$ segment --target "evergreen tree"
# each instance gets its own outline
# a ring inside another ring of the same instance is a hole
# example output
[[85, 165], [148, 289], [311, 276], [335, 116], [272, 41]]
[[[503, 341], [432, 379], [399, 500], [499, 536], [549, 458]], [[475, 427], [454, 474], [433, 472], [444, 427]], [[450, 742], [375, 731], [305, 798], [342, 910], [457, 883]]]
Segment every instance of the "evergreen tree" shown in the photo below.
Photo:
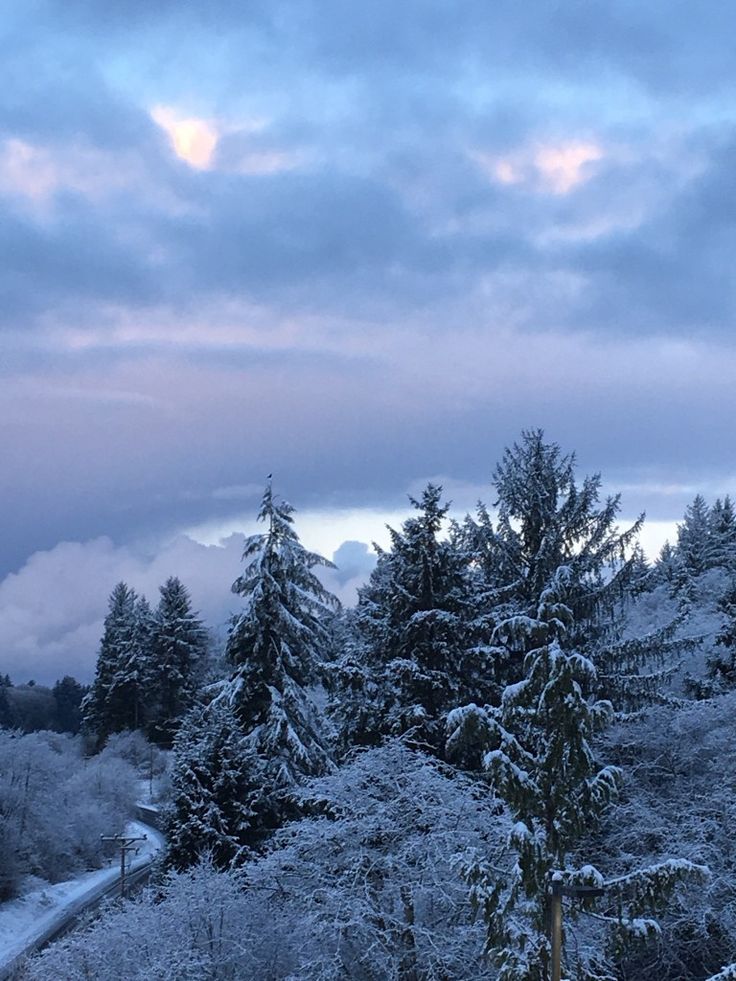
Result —
[[722, 500], [718, 498], [711, 509], [709, 516], [710, 554], [710, 559], [713, 565], [731, 569], [736, 568], [736, 517], [730, 497], [728, 495]]
[[253, 758], [243, 747], [243, 735], [234, 711], [223, 701], [195, 708], [185, 718], [174, 739], [170, 803], [163, 816], [167, 843], [167, 864], [181, 871], [208, 854], [219, 868], [226, 868], [243, 859], [249, 842], [253, 840], [251, 825], [255, 812], [251, 804], [260, 791], [258, 770], [253, 770]]
[[187, 590], [178, 578], [170, 577], [160, 589], [160, 599], [155, 615], [151, 619], [148, 643], [150, 651], [146, 675], [146, 713], [149, 735], [156, 741], [169, 746], [179, 720], [193, 704], [196, 688], [196, 676], [206, 652], [207, 638], [205, 628], [191, 607], [191, 601]]
[[338, 717], [344, 738], [351, 742], [372, 743], [382, 734], [411, 732], [415, 740], [439, 750], [443, 744], [444, 715], [461, 700], [490, 693], [491, 665], [485, 651], [472, 643], [475, 632], [473, 595], [474, 581], [469, 572], [467, 555], [450, 540], [439, 537], [449, 506], [441, 503], [442, 487], [429, 484], [419, 499], [409, 498], [418, 515], [407, 519], [400, 532], [390, 528], [391, 551], [379, 551], [378, 563], [367, 585], [359, 590], [359, 601], [354, 617], [360, 640], [349, 647], [338, 671]]
[[[596, 669], [592, 661], [560, 642], [574, 625], [568, 592], [577, 585], [564, 565], [542, 593], [535, 618], [521, 613], [497, 625], [494, 640], [516, 652], [525, 651], [522, 681], [506, 687], [499, 707], [465, 705], [448, 716], [448, 755], [463, 757], [468, 741], [476, 744], [480, 735], [485, 741], [484, 763], [496, 794], [505, 804], [514, 823], [507, 842], [513, 859], [505, 866], [472, 860], [465, 868], [474, 904], [482, 910], [487, 925], [487, 949], [499, 970], [499, 981], [548, 981], [551, 953], [547, 930], [547, 895], [552, 874], [567, 884], [603, 886], [603, 875], [591, 865], [575, 866], [581, 845], [593, 835], [617, 793], [622, 774], [618, 767], [600, 764], [593, 749], [594, 735], [612, 718], [612, 703], [596, 698]], [[639, 911], [665, 902], [678, 879], [704, 870], [678, 860], [626, 876], [628, 915], [622, 914], [621, 884], [611, 884], [610, 904], [619, 914], [600, 917], [609, 923], [614, 947], [626, 938], [657, 934], [657, 923], [639, 918]], [[574, 976], [579, 979], [601, 978], [594, 964], [580, 960], [574, 964]], [[573, 951], [569, 951], [567, 976], [573, 976]]]
[[661, 549], [655, 565], [654, 573], [655, 581], [670, 584], [674, 590], [681, 577], [680, 561], [677, 550], [670, 545], [669, 541], [666, 541]]
[[718, 693], [736, 688], [736, 579], [734, 579], [718, 604], [718, 608], [724, 615], [724, 622], [716, 637], [716, 650], [707, 660], [707, 680], [703, 682], [689, 679], [688, 691], [698, 698], [709, 697]]
[[620, 509], [620, 494], [600, 502], [601, 474], [585, 477], [579, 486], [575, 481], [575, 454], [563, 455], [558, 444], [545, 442], [543, 430], [523, 431], [521, 442], [506, 450], [494, 473], [494, 484], [498, 497], [499, 526], [498, 533], [508, 566], [513, 570], [513, 604], [533, 617], [542, 594], [550, 585], [562, 565], [568, 569], [568, 601], [574, 617], [574, 625], [563, 641], [573, 648], [606, 628], [625, 591], [630, 588], [639, 564], [634, 548], [643, 519], [642, 515], [627, 531], [619, 532], [616, 520]]
[[66, 732], [77, 735], [81, 727], [82, 715], [81, 709], [82, 701], [88, 689], [83, 686], [72, 677], [67, 675], [56, 682], [52, 689], [52, 693], [55, 703], [55, 729], [60, 732]]
[[686, 509], [683, 521], [677, 528], [678, 538], [678, 553], [683, 577], [691, 578], [701, 574], [713, 565], [710, 515], [704, 498], [699, 493]]
[[109, 599], [109, 610], [104, 622], [104, 630], [97, 662], [95, 678], [89, 693], [84, 699], [82, 705], [84, 729], [96, 734], [98, 742], [102, 743], [110, 733], [134, 727], [137, 719], [136, 593], [123, 582], [119, 582], [114, 588]]
[[133, 619], [130, 649], [117, 678], [121, 698], [128, 698], [132, 704], [132, 716], [128, 728], [137, 729], [143, 726], [146, 719], [146, 706], [150, 681], [150, 664], [154, 625], [154, 618], [150, 605], [145, 596], [134, 596]]
[[233, 707], [245, 735], [244, 747], [262, 776], [264, 789], [253, 824], [275, 827], [289, 810], [292, 789], [307, 775], [321, 774], [331, 767], [326, 741], [310, 690], [321, 680], [321, 648], [329, 643], [324, 619], [340, 606], [337, 599], [325, 590], [312, 570], [317, 566], [332, 566], [328, 560], [303, 548], [293, 527], [293, 507], [275, 498], [268, 483], [258, 517], [266, 526], [266, 531], [246, 539], [243, 556], [246, 568], [231, 588], [244, 599], [244, 610], [233, 618], [227, 645], [227, 656], [234, 669], [228, 682], [223, 685], [218, 699]]
[[11, 687], [8, 676], [6, 675], [8, 682], [6, 685], [4, 679], [0, 678], [0, 729], [7, 728], [13, 728], [16, 723], [15, 716], [7, 693], [9, 688]]

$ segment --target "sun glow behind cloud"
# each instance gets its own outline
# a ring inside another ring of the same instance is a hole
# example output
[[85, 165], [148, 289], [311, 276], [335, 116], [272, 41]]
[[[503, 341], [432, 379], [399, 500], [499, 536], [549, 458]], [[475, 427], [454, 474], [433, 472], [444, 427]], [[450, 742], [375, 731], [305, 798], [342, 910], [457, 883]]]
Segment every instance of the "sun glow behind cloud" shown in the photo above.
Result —
[[182, 117], [173, 108], [157, 105], [151, 111], [151, 117], [168, 135], [176, 155], [195, 169], [205, 170], [210, 168], [220, 137], [220, 129], [216, 121], [194, 117]]
[[603, 149], [596, 142], [572, 140], [556, 143], [534, 145], [504, 156], [498, 156], [475, 150], [469, 155], [493, 181], [505, 185], [526, 185], [557, 195], [566, 195], [593, 176], [593, 165], [605, 157]]

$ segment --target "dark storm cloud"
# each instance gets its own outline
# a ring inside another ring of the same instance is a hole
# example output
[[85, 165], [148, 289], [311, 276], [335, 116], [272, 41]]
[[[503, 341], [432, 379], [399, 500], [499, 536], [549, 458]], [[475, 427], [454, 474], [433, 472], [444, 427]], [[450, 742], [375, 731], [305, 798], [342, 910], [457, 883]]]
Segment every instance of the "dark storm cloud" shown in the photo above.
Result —
[[[56, 148], [72, 140], [112, 155], [99, 166], [116, 167], [115, 154], [132, 153], [142, 172], [129, 185], [92, 202], [62, 186], [53, 190], [54, 216], [40, 226], [10, 210], [1, 239], [5, 322], [27, 324], [66, 307], [98, 325], [101, 316], [89, 304], [124, 304], [141, 310], [161, 302], [187, 307], [204, 295], [241, 296], [309, 310], [391, 310], [396, 316], [474, 295], [480, 278], [513, 270], [516, 288], [505, 287], [508, 310], [519, 309], [539, 276], [575, 275], [580, 296], [562, 295], [527, 311], [526, 327], [619, 328], [631, 297], [639, 306], [631, 330], [690, 330], [699, 310], [701, 329], [719, 328], [733, 316], [731, 290], [722, 291], [721, 260], [699, 235], [715, 207], [727, 245], [731, 227], [716, 188], [728, 195], [729, 164], [717, 147], [710, 162], [711, 196], [698, 216], [698, 178], [683, 179], [676, 156], [656, 169], [646, 157], [651, 130], [667, 120], [666, 98], [676, 99], [677, 86], [657, 95], [644, 136], [626, 128], [626, 84], [644, 92], [676, 70], [688, 75], [698, 61], [714, 76], [727, 70], [732, 56], [716, 30], [727, 9], [717, 6], [700, 19], [685, 5], [669, 6], [669, 19], [658, 4], [466, 5], [458, 9], [421, 2], [402, 5], [288, 4], [194, 6], [125, 4], [39, 4], [34, 12], [41, 27], [30, 37], [18, 27], [6, 40], [4, 132]], [[193, 71], [205, 92], [236, 87], [294, 94], [299, 110], [283, 110], [264, 133], [225, 132], [215, 160], [226, 169], [197, 173], [172, 160], [164, 137], [125, 83], [125, 71], [105, 72], [105, 62], [118, 59], [132, 77], [165, 44], [170, 54], [159, 67], [170, 91], [174, 79], [190, 91]], [[630, 140], [634, 161], [602, 160], [597, 173], [566, 196], [524, 182], [502, 187], [469, 158], [473, 151], [501, 154], [526, 141], [558, 143], [587, 128], [603, 140]], [[612, 193], [638, 194], [645, 205], [654, 180], [670, 192], [632, 231], [614, 228], [566, 248], [544, 239], [549, 230], [573, 230], [610, 204]], [[304, 155], [293, 169], [253, 175], [228, 171], [243, 153]], [[603, 88], [598, 98], [582, 90], [592, 80]], [[611, 125], [595, 113], [607, 98]], [[690, 86], [682, 100], [696, 100], [699, 90]], [[715, 51], [697, 42], [704, 35], [715, 42]]]

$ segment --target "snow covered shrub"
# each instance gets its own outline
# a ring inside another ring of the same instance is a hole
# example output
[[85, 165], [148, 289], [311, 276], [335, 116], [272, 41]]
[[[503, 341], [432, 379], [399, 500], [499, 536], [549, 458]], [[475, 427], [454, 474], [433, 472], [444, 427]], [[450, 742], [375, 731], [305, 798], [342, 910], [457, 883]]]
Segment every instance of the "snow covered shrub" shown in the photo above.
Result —
[[24, 735], [0, 730], [0, 846], [15, 856], [18, 874], [33, 873], [55, 882], [99, 864], [101, 859], [99, 835], [104, 832], [120, 830], [131, 811], [135, 796], [134, 774], [128, 764], [117, 758], [83, 760], [81, 752], [81, 741], [70, 736], [47, 732]]
[[236, 872], [216, 872], [207, 859], [188, 871], [167, 877], [160, 902], [152, 893], [102, 918], [84, 934], [74, 934], [32, 963], [28, 976], [35, 980], [96, 978], [116, 981], [144, 979], [237, 979], [323, 981], [405, 978], [440, 979], [493, 979], [496, 975], [482, 957], [483, 927], [472, 920], [466, 885], [458, 874], [458, 856], [495, 850], [506, 832], [486, 791], [445, 767], [395, 742], [363, 753], [334, 774], [314, 781], [305, 788], [305, 804], [315, 815], [277, 831], [272, 852]]
[[135, 900], [122, 907], [112, 907], [86, 930], [73, 933], [26, 966], [25, 977], [34, 981], [97, 979], [125, 981], [202, 981], [226, 981], [258, 975], [242, 973], [243, 950], [252, 940], [252, 929], [248, 920], [251, 904], [243, 891], [240, 876], [233, 872], [219, 872], [206, 860], [185, 873], [172, 873], [166, 880], [163, 901], [155, 890], [148, 890]]
[[681, 707], [662, 707], [616, 726], [608, 736], [607, 754], [624, 763], [630, 776], [625, 782], [621, 798], [602, 830], [599, 846], [609, 860], [629, 868], [679, 856], [710, 867], [711, 877], [704, 883], [676, 893], [666, 915], [660, 918], [663, 942], [643, 954], [628, 955], [623, 962], [626, 977], [655, 977], [660, 981], [674, 981], [681, 978], [704, 979], [717, 972], [723, 964], [736, 960], [736, 897], [733, 886], [736, 875], [736, 848], [732, 831], [736, 825], [736, 731], [732, 722], [736, 711], [736, 692]]
[[154, 776], [159, 776], [166, 770], [167, 756], [159, 747], [149, 741], [143, 732], [139, 730], [129, 730], [110, 735], [101, 754], [101, 758], [117, 757], [125, 761], [138, 772], [139, 776], [148, 776], [152, 765]]

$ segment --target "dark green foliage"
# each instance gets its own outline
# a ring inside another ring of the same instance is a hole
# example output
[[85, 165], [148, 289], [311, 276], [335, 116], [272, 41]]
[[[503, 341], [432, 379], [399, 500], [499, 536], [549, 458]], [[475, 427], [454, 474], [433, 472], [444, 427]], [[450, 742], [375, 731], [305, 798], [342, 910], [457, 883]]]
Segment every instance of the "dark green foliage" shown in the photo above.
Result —
[[259, 840], [253, 828], [254, 807], [262, 791], [263, 781], [258, 764], [247, 750], [236, 714], [223, 702], [196, 708], [186, 717], [174, 739], [171, 802], [165, 814], [165, 828], [167, 839], [167, 865], [182, 870], [196, 863], [203, 855], [209, 855], [217, 866], [225, 868], [244, 859], [248, 847]]
[[400, 532], [390, 528], [391, 551], [379, 553], [378, 563], [367, 585], [359, 591], [359, 602], [352, 619], [358, 636], [338, 665], [335, 715], [346, 743], [370, 743], [382, 734], [411, 733], [413, 740], [439, 751], [443, 744], [444, 716], [453, 706], [471, 696], [491, 695], [492, 666], [488, 652], [476, 641], [478, 604], [466, 554], [452, 541], [440, 538], [449, 505], [441, 504], [441, 487], [429, 484], [419, 500], [409, 498], [418, 514], [405, 522]]
[[54, 724], [55, 731], [77, 734], [80, 730], [82, 718], [81, 704], [88, 688], [83, 686], [72, 677], [68, 675], [56, 682], [52, 690], [55, 703]]
[[178, 578], [170, 577], [160, 589], [160, 601], [155, 614], [150, 617], [147, 639], [148, 654], [145, 671], [145, 693], [146, 723], [150, 737], [155, 741], [168, 746], [181, 718], [192, 705], [196, 691], [196, 678], [206, 651], [207, 639], [205, 628], [191, 607], [191, 601], [187, 590]]

